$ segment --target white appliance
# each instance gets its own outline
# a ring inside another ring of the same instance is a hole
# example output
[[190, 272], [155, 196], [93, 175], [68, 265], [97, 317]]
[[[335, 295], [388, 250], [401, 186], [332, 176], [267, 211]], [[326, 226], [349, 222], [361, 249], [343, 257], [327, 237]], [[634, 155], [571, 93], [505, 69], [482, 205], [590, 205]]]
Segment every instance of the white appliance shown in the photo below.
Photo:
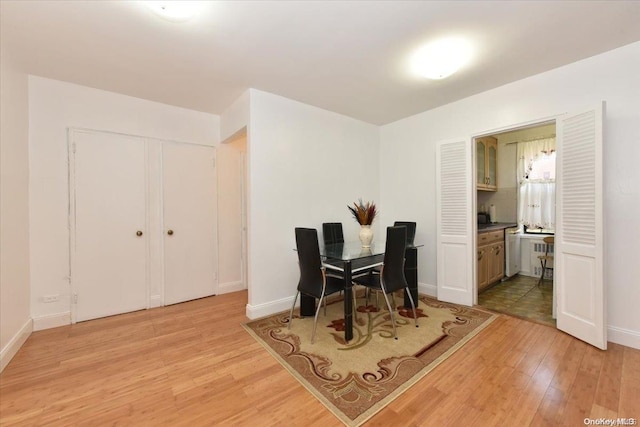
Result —
[[521, 253], [520, 228], [510, 228], [505, 230], [505, 249], [506, 253], [505, 266], [505, 273], [506, 277], [511, 277], [520, 272], [521, 266], [520, 264], [521, 260]]

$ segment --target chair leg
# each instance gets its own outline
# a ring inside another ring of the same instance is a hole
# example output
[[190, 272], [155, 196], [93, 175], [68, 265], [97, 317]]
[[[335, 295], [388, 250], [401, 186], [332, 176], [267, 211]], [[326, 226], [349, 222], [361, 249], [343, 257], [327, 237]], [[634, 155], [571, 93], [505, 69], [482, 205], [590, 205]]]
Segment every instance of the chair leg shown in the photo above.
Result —
[[293, 313], [297, 299], [298, 295], [299, 295], [299, 291], [297, 291], [296, 295], [295, 295], [293, 304], [290, 312], [288, 328], [290, 330], [291, 325], [292, 321]]
[[394, 335], [394, 337], [396, 340], [398, 339], [397, 334], [395, 322], [395, 318], [391, 306], [390, 302], [385, 291], [383, 291], [383, 295], [385, 299], [387, 306], [388, 307], [392, 323]]
[[406, 292], [409, 297], [409, 298], [411, 304], [414, 317], [415, 325], [417, 327], [419, 326], [417, 322], [417, 318], [416, 307], [413, 300], [411, 293], [407, 288]]
[[311, 340], [312, 345], [314, 343], [318, 317], [320, 309], [322, 304], [321, 304], [324, 297], [325, 289], [323, 289], [322, 293], [318, 302], [318, 306], [316, 310], [314, 321], [314, 325]]
[[543, 261], [541, 258], [541, 271], [542, 269], [541, 275], [537, 284], [537, 286], [540, 286], [543, 280], [546, 266], [546, 260]]

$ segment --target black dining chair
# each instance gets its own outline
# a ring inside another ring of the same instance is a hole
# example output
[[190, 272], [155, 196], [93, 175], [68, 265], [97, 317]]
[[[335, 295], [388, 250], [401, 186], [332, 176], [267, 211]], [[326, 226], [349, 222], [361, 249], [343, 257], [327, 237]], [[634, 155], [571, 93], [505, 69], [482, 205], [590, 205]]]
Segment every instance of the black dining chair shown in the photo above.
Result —
[[387, 233], [384, 260], [379, 273], [373, 271], [371, 274], [355, 279], [357, 283], [375, 291], [382, 291], [391, 316], [392, 323], [395, 339], [398, 339], [394, 314], [388, 296], [399, 290], [404, 289], [409, 297], [416, 327], [418, 327], [416, 310], [414, 301], [408, 289], [408, 284], [404, 272], [405, 251], [407, 238], [407, 228], [404, 226], [387, 227]]
[[[402, 226], [406, 227], [407, 233], [406, 246], [410, 246], [414, 245], [415, 236], [416, 232], [416, 222], [399, 221], [395, 221], [393, 226]], [[380, 269], [379, 267], [374, 270], [379, 273]], [[377, 299], [376, 302], [377, 304]]]
[[394, 226], [405, 226], [407, 230], [407, 236], [406, 241], [407, 245], [413, 245], [414, 243], [416, 231], [416, 222], [399, 221], [395, 221], [397, 222], [394, 222]]
[[318, 299], [318, 304], [315, 315], [311, 342], [314, 343], [318, 316], [323, 300], [325, 304], [325, 316], [326, 314], [326, 297], [337, 292], [344, 290], [344, 281], [337, 277], [329, 276], [325, 273], [325, 269], [322, 265], [317, 234], [317, 230], [306, 228], [295, 228], [296, 243], [300, 272], [300, 277], [289, 318], [289, 324], [288, 328], [290, 329], [293, 317], [293, 313], [298, 296], [301, 293]]
[[[342, 223], [338, 222], [331, 222], [322, 224], [324, 246], [332, 244], [340, 243], [344, 243], [344, 237], [343, 232]], [[342, 273], [338, 271], [333, 269], [329, 269], [328, 274], [333, 277], [343, 277]]]
[[342, 223], [338, 222], [334, 222], [330, 223], [322, 223], [324, 245], [326, 245], [344, 242], [344, 237], [343, 232]]

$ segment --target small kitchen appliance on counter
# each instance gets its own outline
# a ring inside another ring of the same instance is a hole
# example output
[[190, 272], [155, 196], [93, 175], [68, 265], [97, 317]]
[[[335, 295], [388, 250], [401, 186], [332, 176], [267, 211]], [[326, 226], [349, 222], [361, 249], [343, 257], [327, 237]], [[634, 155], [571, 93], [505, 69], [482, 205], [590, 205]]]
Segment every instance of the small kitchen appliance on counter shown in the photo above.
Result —
[[483, 224], [488, 224], [491, 222], [489, 213], [485, 212], [479, 212], [477, 215], [477, 221], [478, 225]]

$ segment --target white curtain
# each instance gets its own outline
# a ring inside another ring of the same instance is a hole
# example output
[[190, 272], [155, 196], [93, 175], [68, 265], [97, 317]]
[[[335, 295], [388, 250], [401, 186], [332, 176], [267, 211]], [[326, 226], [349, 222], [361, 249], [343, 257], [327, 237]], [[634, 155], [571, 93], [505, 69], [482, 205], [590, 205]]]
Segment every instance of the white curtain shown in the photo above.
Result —
[[555, 230], [555, 138], [546, 138], [537, 140], [517, 143], [517, 156], [518, 160], [517, 171], [519, 182], [519, 204], [518, 208], [519, 224], [532, 228], [541, 228]]

